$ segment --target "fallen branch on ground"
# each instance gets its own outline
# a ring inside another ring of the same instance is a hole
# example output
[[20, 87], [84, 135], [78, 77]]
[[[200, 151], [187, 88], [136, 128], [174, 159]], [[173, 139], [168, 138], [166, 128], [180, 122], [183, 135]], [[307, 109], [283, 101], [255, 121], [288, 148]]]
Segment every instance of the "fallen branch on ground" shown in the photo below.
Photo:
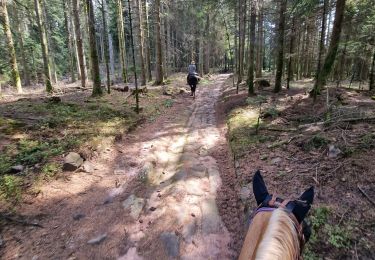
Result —
[[20, 220], [5, 214], [0, 214], [0, 219], [3, 219], [9, 222], [11, 222], [25, 226], [33, 226], [37, 227], [44, 228], [43, 226], [38, 223], [34, 223], [22, 220]]
[[123, 86], [114, 86], [112, 87], [111, 88], [111, 89], [116, 91], [123, 92], [127, 92], [129, 91], [129, 87], [127, 86], [121, 87]]
[[354, 122], [361, 121], [365, 121], [369, 120], [367, 121], [375, 120], [375, 116], [371, 116], [367, 117], [351, 118], [342, 118], [344, 119], [336, 118], [330, 119], [324, 122], [324, 123], [341, 122]]
[[301, 129], [308, 128], [314, 126], [321, 126], [327, 124], [339, 122], [350, 122], [367, 121], [375, 120], [375, 116], [371, 116], [367, 117], [351, 118], [333, 118], [326, 121], [322, 121], [314, 123], [312, 123], [301, 125], [297, 128], [299, 129]]
[[279, 128], [274, 128], [264, 127], [259, 128], [262, 130], [274, 131], [281, 132], [293, 132], [298, 130], [295, 128], [283, 128], [285, 129]]
[[357, 184], [357, 186], [359, 190], [369, 201], [370, 202], [375, 206], [375, 201], [371, 199], [367, 193]]
[[294, 136], [289, 139], [284, 140], [277, 142], [274, 143], [267, 146], [267, 148], [275, 148], [282, 145], [287, 144], [289, 144], [291, 141], [300, 136], [301, 135], [296, 135], [298, 136]]

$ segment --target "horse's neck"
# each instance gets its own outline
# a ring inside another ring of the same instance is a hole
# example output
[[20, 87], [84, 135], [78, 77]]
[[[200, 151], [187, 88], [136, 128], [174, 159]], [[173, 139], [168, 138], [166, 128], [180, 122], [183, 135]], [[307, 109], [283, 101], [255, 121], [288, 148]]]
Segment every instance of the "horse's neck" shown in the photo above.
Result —
[[295, 259], [299, 257], [300, 248], [297, 231], [296, 230], [295, 223], [286, 212], [281, 209], [278, 209], [271, 212], [261, 212], [257, 213], [253, 220], [247, 233], [239, 259], [242, 260], [265, 259]]
[[266, 229], [269, 223], [269, 220], [271, 216], [272, 212], [259, 212], [253, 219], [250, 226], [245, 239], [239, 259], [240, 260], [251, 260], [255, 259], [256, 253], [258, 247], [260, 242], [261, 242]]

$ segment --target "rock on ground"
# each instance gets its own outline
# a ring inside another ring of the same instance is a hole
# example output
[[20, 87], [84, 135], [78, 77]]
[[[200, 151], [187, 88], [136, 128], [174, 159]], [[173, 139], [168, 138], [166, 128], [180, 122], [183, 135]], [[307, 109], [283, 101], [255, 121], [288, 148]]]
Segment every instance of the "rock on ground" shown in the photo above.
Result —
[[78, 169], [83, 163], [83, 159], [79, 154], [74, 152], [71, 152], [65, 157], [63, 167], [63, 171], [74, 171]]

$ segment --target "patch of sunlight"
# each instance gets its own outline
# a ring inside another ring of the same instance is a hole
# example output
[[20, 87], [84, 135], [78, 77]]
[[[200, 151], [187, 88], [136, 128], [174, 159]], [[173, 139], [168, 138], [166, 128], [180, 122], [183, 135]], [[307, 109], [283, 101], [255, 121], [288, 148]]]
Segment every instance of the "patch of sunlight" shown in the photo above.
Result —
[[13, 135], [12, 134], [11, 139], [16, 140], [26, 139], [30, 139], [30, 135], [25, 133], [17, 133]]
[[172, 143], [169, 147], [169, 150], [172, 152], [179, 152], [179, 150], [183, 148], [183, 144], [184, 146], [186, 139], [185, 141], [185, 137], [180, 137]]
[[202, 145], [203, 145], [208, 149], [210, 149], [216, 146], [219, 136], [219, 134], [215, 129], [214, 127], [210, 128], [205, 129], [206, 133], [205, 134], [205, 138], [201, 141]]
[[118, 133], [121, 128], [121, 127], [123, 124], [123, 120], [119, 118], [113, 118], [112, 120], [105, 122], [101, 122], [97, 125], [98, 133], [103, 134], [112, 134], [114, 135]]
[[156, 152], [156, 156], [158, 160], [159, 163], [166, 163], [170, 161], [177, 161], [178, 159], [178, 155], [171, 153], [170, 153], [166, 151], [158, 151], [160, 152]]
[[229, 124], [232, 129], [235, 129], [245, 127], [250, 127], [254, 126], [257, 122], [258, 118], [258, 111], [249, 108], [247, 109], [241, 109], [235, 110], [232, 114], [229, 119]]

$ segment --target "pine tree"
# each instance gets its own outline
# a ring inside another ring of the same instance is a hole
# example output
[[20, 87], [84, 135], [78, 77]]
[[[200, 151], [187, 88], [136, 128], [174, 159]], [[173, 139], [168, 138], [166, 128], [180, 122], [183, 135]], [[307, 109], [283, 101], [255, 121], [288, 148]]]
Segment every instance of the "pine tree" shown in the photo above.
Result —
[[45, 24], [42, 13], [41, 5], [40, 0], [34, 0], [34, 6], [36, 14], [36, 16], [38, 24], [40, 39], [42, 50], [43, 63], [44, 67], [44, 71], [46, 90], [47, 92], [51, 92], [53, 91], [53, 87], [51, 81], [51, 72], [49, 60], [49, 54]]
[[76, 42], [77, 50], [78, 54], [79, 72], [81, 80], [81, 84], [82, 88], [86, 88], [86, 75], [85, 60], [83, 46], [82, 35], [81, 30], [81, 26], [79, 12], [80, 9], [79, 0], [72, 0], [73, 9], [74, 25]]
[[156, 49], [156, 75], [155, 84], [158, 85], [162, 84], [164, 80], [163, 63], [162, 43], [161, 42], [161, 29], [160, 8], [160, 0], [155, 0], [155, 23], [156, 32], [155, 30], [156, 38], [156, 43], [155, 41]]
[[95, 27], [94, 7], [92, 1], [93, 0], [86, 0], [86, 4], [88, 20], [89, 30], [89, 43], [90, 47], [91, 67], [91, 76], [93, 83], [92, 97], [93, 96], [97, 96], [102, 95], [101, 81], [100, 77], [99, 62], [96, 44]]
[[3, 27], [4, 33], [6, 37], [7, 45], [10, 58], [11, 71], [13, 84], [15, 88], [16, 88], [18, 93], [22, 93], [22, 88], [20, 76], [17, 63], [16, 53], [14, 45], [12, 33], [11, 32], [9, 18], [7, 8], [6, 0], [0, 0], [0, 21]]
[[254, 94], [254, 83], [253, 85], [254, 79], [254, 68], [255, 56], [255, 44], [256, 40], [255, 37], [256, 17], [256, 5], [255, 0], [251, 0], [251, 8], [250, 29], [250, 47], [249, 51], [248, 68], [247, 82], [248, 90], [248, 94], [249, 96]]
[[275, 86], [274, 90], [276, 93], [281, 91], [281, 84], [283, 72], [284, 60], [284, 40], [285, 20], [285, 16], [287, 5], [287, 0], [281, 0], [280, 5], [278, 31], [278, 43], [277, 60], [276, 75], [275, 82]]
[[127, 74], [126, 59], [125, 38], [124, 32], [124, 28], [123, 9], [122, 0], [117, 0], [117, 25], [118, 33], [119, 45], [120, 59], [122, 75], [122, 79], [124, 83], [128, 82]]

